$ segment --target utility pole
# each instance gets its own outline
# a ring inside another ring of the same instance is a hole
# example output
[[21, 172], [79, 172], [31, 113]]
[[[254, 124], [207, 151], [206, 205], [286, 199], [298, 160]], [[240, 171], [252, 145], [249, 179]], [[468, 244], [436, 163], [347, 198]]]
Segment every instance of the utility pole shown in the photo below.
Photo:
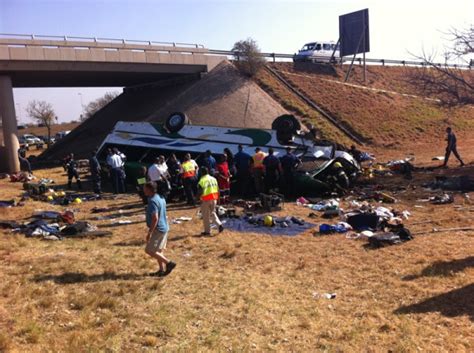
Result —
[[17, 106], [17, 110], [16, 114], [17, 118], [17, 123], [20, 123], [21, 119], [21, 104], [19, 103], [14, 104]]

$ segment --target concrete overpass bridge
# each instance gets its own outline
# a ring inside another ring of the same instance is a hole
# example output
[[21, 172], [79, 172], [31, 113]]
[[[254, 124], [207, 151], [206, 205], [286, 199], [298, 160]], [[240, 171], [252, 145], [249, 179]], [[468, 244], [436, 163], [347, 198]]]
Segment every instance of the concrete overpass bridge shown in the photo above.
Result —
[[0, 156], [6, 156], [0, 163], [0, 171], [15, 172], [19, 170], [17, 128], [13, 91], [14, 87], [83, 87], [130, 86], [150, 83], [172, 78], [176, 78], [208, 72], [222, 61], [227, 59], [227, 56], [213, 54], [204, 46], [197, 44], [175, 43], [99, 38], [11, 35], [0, 34], [0, 114], [3, 126], [3, 142], [0, 142]]

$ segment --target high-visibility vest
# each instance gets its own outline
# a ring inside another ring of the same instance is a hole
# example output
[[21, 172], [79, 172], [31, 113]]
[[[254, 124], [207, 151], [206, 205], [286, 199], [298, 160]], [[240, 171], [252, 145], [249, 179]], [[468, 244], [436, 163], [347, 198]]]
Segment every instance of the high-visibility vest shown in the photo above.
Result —
[[256, 169], [264, 169], [263, 161], [266, 156], [266, 154], [262, 151], [261, 151], [257, 153], [252, 157], [253, 161], [253, 168]]
[[200, 180], [198, 184], [202, 190], [201, 200], [204, 201], [214, 200], [218, 200], [219, 196], [219, 191], [218, 184], [217, 180], [213, 177], [209, 175], [204, 175]]
[[185, 161], [182, 165], [183, 171], [183, 178], [188, 178], [195, 177], [196, 173], [196, 170], [195, 165], [190, 159], [189, 161]]

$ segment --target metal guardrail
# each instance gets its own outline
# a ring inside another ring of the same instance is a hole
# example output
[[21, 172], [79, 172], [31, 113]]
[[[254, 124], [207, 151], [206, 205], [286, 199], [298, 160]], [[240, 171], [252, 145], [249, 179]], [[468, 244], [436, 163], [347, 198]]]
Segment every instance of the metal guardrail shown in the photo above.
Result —
[[[74, 46], [88, 48], [99, 46], [103, 48], [124, 48], [119, 46], [127, 45], [134, 46], [133, 50], [147, 50], [149, 47], [151, 51], [153, 46], [168, 46], [174, 48], [178, 47], [202, 49], [206, 49], [204, 45], [200, 44], [196, 44], [173, 42], [164, 42], [123, 39], [92, 37], [70, 36], [45, 35], [25, 34], [12, 34], [0, 33], [0, 39], [17, 40], [31, 40], [46, 41], [50, 40], [55, 41], [57, 46], [61, 46], [59, 42], [76, 41]], [[366, 62], [374, 64], [386, 65], [418, 66], [427, 67], [432, 65], [422, 61], [383, 59], [378, 59], [366, 58]], [[271, 53], [260, 53], [263, 57], [271, 61], [275, 62], [278, 60], [293, 61], [297, 54]], [[226, 50], [211, 50], [211, 49], [202, 54], [211, 55], [224, 55], [230, 58], [239, 58], [242, 54], [238, 52]], [[432, 63], [439, 67], [445, 67], [465, 69], [473, 69], [472, 65]], [[342, 58], [337, 61], [341, 63], [347, 62], [353, 60], [350, 58]], [[22, 41], [16, 44], [13, 40], [9, 45], [25, 45]], [[362, 58], [356, 58], [355, 61], [362, 65]], [[327, 56], [321, 59], [327, 60]]]
[[[84, 44], [91, 43], [115, 43], [124, 45], [128, 44], [133, 45], [146, 45], [150, 46], [157, 45], [162, 46], [183, 47], [188, 47], [205, 49], [204, 45], [200, 44], [196, 44], [175, 42], [167, 42], [147, 41], [141, 40], [121, 39], [111, 38], [91, 37], [69, 36], [42, 35], [28, 34], [12, 34], [0, 33], [0, 39], [2, 38], [6, 39], [41, 40], [68, 41], [84, 42]], [[88, 47], [85, 44], [84, 47]]]
[[[432, 66], [426, 62], [422, 61], [405, 60], [383, 59], [366, 58], [367, 63], [386, 65], [419, 66], [425, 67]], [[288, 61], [292, 61], [296, 58], [296, 54], [268, 53], [260, 53], [264, 58], [269, 59], [274, 62], [278, 59], [285, 59]], [[242, 56], [242, 54], [238, 52], [222, 50], [216, 50], [210, 49], [209, 52], [211, 54], [228, 55], [226, 56], [236, 58], [239, 60], [239, 56]], [[471, 69], [474, 67], [471, 65], [453, 64], [433, 63], [433, 65], [440, 67], [446, 67], [464, 69]], [[348, 57], [344, 57], [337, 60], [338, 63], [342, 63], [351, 61], [352, 59]], [[355, 61], [361, 65], [363, 62], [363, 58], [356, 58]], [[328, 61], [328, 57], [320, 57], [320, 59]], [[319, 59], [316, 56], [315, 59]]]

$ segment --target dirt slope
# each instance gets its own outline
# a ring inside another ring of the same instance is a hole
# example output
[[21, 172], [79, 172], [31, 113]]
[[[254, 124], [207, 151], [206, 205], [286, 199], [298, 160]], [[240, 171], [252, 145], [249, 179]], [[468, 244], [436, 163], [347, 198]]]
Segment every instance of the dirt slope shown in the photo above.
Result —
[[223, 62], [205, 77], [187, 89], [182, 91], [173, 99], [152, 114], [148, 121], [163, 121], [172, 113], [176, 111], [185, 112], [194, 124], [206, 124], [230, 127], [241, 127], [270, 128], [273, 121], [276, 117], [287, 112], [284, 108], [267, 94], [253, 81], [243, 77], [231, 63]]
[[74, 130], [64, 139], [42, 155], [43, 159], [60, 159], [67, 153], [72, 152], [81, 157], [87, 156], [95, 147], [99, 146], [105, 137], [112, 129], [117, 121], [155, 121], [162, 122], [173, 112], [178, 111], [186, 113], [194, 124], [205, 124], [222, 126], [270, 128], [273, 120], [278, 116], [287, 112], [280, 104], [275, 101], [253, 81], [240, 75], [233, 65], [228, 62], [223, 62], [203, 78], [184, 83], [124, 92], [112, 102]]

